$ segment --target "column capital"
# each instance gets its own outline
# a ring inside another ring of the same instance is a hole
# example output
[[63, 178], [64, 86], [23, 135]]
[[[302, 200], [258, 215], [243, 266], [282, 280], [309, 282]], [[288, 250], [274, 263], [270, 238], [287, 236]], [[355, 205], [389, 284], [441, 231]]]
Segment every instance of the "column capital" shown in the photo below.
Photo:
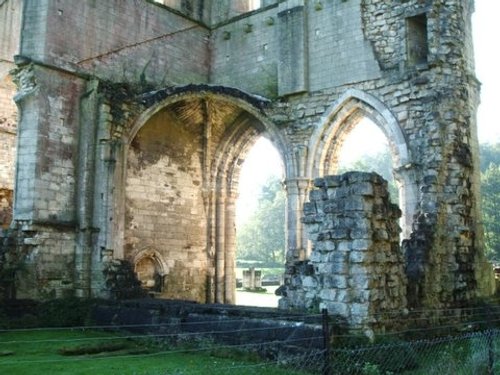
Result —
[[292, 190], [298, 189], [299, 190], [307, 189], [311, 187], [312, 185], [312, 181], [310, 178], [306, 177], [294, 177], [285, 180], [284, 183], [286, 190], [290, 192]]
[[400, 183], [402, 179], [403, 180], [412, 173], [416, 171], [419, 166], [419, 164], [413, 163], [407, 163], [397, 168], [393, 169], [394, 178]]

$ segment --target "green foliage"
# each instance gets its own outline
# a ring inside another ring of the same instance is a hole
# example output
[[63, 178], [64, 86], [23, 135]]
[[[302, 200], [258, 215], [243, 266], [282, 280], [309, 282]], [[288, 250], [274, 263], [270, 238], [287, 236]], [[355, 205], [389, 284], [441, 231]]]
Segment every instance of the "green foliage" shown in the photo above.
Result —
[[481, 187], [483, 218], [485, 238], [486, 254], [489, 259], [493, 259], [500, 260], [500, 165], [494, 164], [492, 162], [481, 176]]
[[254, 288], [245, 288], [246, 293], [247, 292], [256, 293], [267, 293], [267, 289], [262, 287], [258, 287]]
[[63, 347], [58, 350], [58, 353], [64, 356], [74, 356], [94, 354], [110, 352], [114, 352], [126, 349], [127, 347], [126, 343], [122, 342], [112, 343], [107, 342], [91, 345], [82, 345], [75, 347]]
[[365, 375], [380, 375], [382, 374], [380, 370], [378, 365], [373, 364], [369, 363], [365, 363], [362, 369], [362, 374]]
[[74, 298], [74, 297], [57, 299], [44, 302], [39, 306], [38, 311], [39, 325], [45, 327], [65, 327], [84, 326], [91, 323], [91, 312], [95, 300]]
[[67, 298], [57, 299], [41, 302], [27, 300], [15, 301], [7, 301], [2, 305], [0, 305], [0, 328], [6, 329], [19, 328], [48, 327], [65, 327], [86, 326], [92, 324], [92, 309], [97, 300], [89, 299], [82, 299], [71, 297]]
[[15, 289], [16, 275], [25, 269], [25, 259], [26, 249], [24, 249], [20, 246], [17, 246], [12, 230], [0, 231], [0, 300], [5, 299], [5, 300], [15, 298]]
[[491, 260], [500, 260], [500, 143], [492, 144], [480, 144], [481, 191], [482, 213], [483, 219], [485, 239], [486, 256]]
[[285, 242], [285, 193], [278, 178], [273, 176], [267, 181], [260, 194], [257, 210], [242, 227], [237, 234], [237, 253], [239, 259], [252, 260], [260, 261], [268, 265], [284, 264]]
[[492, 144], [486, 143], [488, 144], [480, 144], [480, 167], [481, 173], [487, 172], [486, 171], [490, 165], [490, 164], [494, 164], [498, 166], [500, 165], [500, 143]]
[[393, 169], [391, 156], [388, 150], [387, 151], [378, 153], [374, 155], [367, 154], [348, 164], [339, 166], [338, 173], [339, 174], [349, 171], [374, 172], [379, 174], [386, 180], [388, 181], [388, 187], [390, 198], [392, 202], [398, 202], [398, 189], [393, 174]]

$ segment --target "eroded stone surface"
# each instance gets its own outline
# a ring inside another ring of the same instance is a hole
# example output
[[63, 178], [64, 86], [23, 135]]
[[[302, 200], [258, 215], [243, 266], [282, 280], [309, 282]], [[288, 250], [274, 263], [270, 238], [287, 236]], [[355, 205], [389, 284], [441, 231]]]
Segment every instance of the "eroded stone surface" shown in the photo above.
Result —
[[[313, 209], [306, 203], [315, 178], [335, 174], [342, 141], [363, 117], [369, 118], [388, 136], [396, 179], [399, 184], [406, 271], [415, 288], [407, 294], [409, 306], [436, 308], [460, 306], [490, 293], [490, 267], [484, 258], [479, 209], [478, 145], [475, 116], [480, 86], [474, 77], [470, 23], [473, 2], [460, 0], [383, 2], [375, 0], [323, 1], [265, 1], [258, 10], [237, 14], [250, 9], [249, 3], [222, 1], [212, 8], [199, 1], [161, 1], [165, 6], [149, 1], [35, 1], [7, 0], [0, 3], [0, 35], [1, 45], [0, 86], [0, 116], [0, 189], [15, 190], [12, 228], [27, 252], [26, 272], [18, 286], [21, 295], [39, 298], [69, 294], [81, 296], [109, 296], [103, 272], [111, 261], [128, 261], [136, 274], [150, 263], [165, 296], [219, 302], [234, 302], [234, 210], [240, 167], [250, 147], [261, 134], [269, 137], [283, 157], [287, 198], [287, 245], [286, 286], [299, 284], [295, 276], [298, 271], [311, 291], [318, 286], [312, 261], [339, 291], [316, 293], [345, 314], [354, 309], [361, 315], [371, 313], [356, 301], [346, 306], [344, 289], [354, 282], [371, 285], [361, 272], [354, 277], [352, 265], [392, 261], [392, 248], [376, 254], [366, 254], [374, 243], [392, 243], [392, 235], [384, 229], [356, 225], [366, 212], [382, 216], [380, 205], [363, 197], [379, 194], [369, 181], [357, 181], [356, 199], [345, 199], [353, 192], [331, 177], [316, 181], [322, 189], [311, 191], [311, 201], [322, 202], [325, 218], [340, 210], [357, 214], [326, 234], [312, 231], [317, 253], [308, 254], [308, 238], [300, 219]], [[14, 95], [20, 118], [15, 125], [16, 110], [11, 99]], [[404, 281], [389, 281], [403, 288]], [[21, 30], [21, 10], [26, 27]]]
[[404, 313], [407, 309], [407, 277], [405, 273], [405, 260], [399, 244], [400, 240], [400, 228], [398, 223], [401, 213], [398, 207], [390, 202], [387, 187], [387, 182], [377, 174], [372, 173], [350, 172], [342, 175], [330, 176], [314, 181], [317, 189], [310, 192], [310, 201], [305, 204], [303, 222], [313, 243], [313, 247], [309, 260], [309, 272], [295, 272], [292, 283], [286, 288], [286, 296], [280, 300], [281, 307], [318, 311], [326, 308], [329, 313], [340, 318], [353, 328], [385, 328], [387, 315], [393, 318]]

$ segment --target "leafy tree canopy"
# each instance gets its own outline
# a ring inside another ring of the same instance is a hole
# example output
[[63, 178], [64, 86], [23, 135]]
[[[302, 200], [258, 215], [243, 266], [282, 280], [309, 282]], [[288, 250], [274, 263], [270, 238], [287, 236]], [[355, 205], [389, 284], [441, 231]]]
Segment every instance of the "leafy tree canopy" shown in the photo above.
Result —
[[500, 167], [500, 143], [491, 144], [489, 143], [485, 143], [480, 145], [480, 169], [482, 173], [486, 172], [490, 164], [494, 164]]
[[486, 256], [491, 260], [500, 261], [500, 143], [493, 144], [489, 143], [480, 144], [481, 193], [482, 215], [484, 229], [484, 233]]
[[[259, 261], [269, 264], [280, 264], [284, 263], [285, 245], [285, 193], [278, 177], [271, 177], [260, 191], [258, 208], [245, 224], [239, 229], [237, 239], [238, 259]], [[500, 144], [480, 144], [481, 166], [481, 193], [486, 252], [489, 259], [500, 261]], [[349, 170], [375, 171], [389, 181], [389, 188], [393, 202], [397, 200], [397, 191], [392, 174], [392, 165], [389, 152], [366, 156], [340, 168], [339, 174]]]
[[238, 259], [260, 261], [268, 265], [276, 265], [284, 263], [285, 248], [285, 193], [280, 180], [278, 177], [272, 176], [263, 186], [259, 196], [258, 207], [252, 215], [242, 226], [238, 231], [237, 236], [237, 253]]
[[382, 176], [386, 180], [388, 181], [388, 186], [390, 197], [392, 202], [398, 202], [398, 191], [393, 174], [393, 169], [391, 156], [389, 150], [385, 150], [372, 155], [373, 154], [366, 154], [355, 160], [347, 164], [339, 166], [338, 174], [350, 171], [375, 172]]

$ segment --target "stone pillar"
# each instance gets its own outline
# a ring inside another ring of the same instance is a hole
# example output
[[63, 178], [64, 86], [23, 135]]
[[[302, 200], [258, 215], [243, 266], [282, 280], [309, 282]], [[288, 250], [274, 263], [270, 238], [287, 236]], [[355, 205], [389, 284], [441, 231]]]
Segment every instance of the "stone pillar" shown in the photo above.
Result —
[[293, 178], [285, 181], [285, 184], [287, 196], [287, 210], [286, 214], [287, 226], [286, 224], [287, 231], [286, 235], [287, 241], [287, 249], [286, 260], [287, 264], [292, 264], [296, 261], [304, 261], [307, 257], [307, 237], [303, 229], [303, 225], [301, 221], [302, 213], [302, 209], [310, 187], [310, 180], [306, 178]]
[[78, 228], [77, 237], [77, 244], [75, 252], [75, 296], [82, 297], [88, 298], [93, 297], [92, 292], [92, 271], [93, 233], [98, 232], [93, 226], [94, 189], [96, 145], [95, 143], [96, 127], [98, 122], [96, 109], [98, 99], [97, 94], [97, 82], [91, 82], [88, 86], [89, 94], [83, 98], [81, 102], [82, 114], [82, 119], [80, 128], [77, 179], [77, 195], [76, 199]]
[[19, 55], [16, 59], [18, 66], [15, 72], [15, 79], [18, 89], [15, 99], [19, 109], [18, 140], [18, 147], [15, 182], [16, 187], [13, 220], [23, 224], [22, 231], [30, 237], [26, 239], [32, 245], [32, 249], [28, 255], [23, 275], [19, 277], [18, 298], [49, 298], [72, 295], [75, 291], [75, 246], [80, 217], [75, 206], [77, 199], [75, 186], [78, 182], [78, 151], [82, 117], [80, 107], [76, 104], [84, 94], [87, 86], [85, 79], [75, 74], [36, 63]]
[[224, 296], [225, 298], [224, 303], [234, 304], [236, 300], [236, 282], [235, 278], [236, 254], [236, 238], [235, 215], [235, 204], [237, 197], [237, 192], [229, 191], [226, 198], [225, 215], [225, 262], [224, 266], [225, 270], [225, 289]]
[[225, 196], [222, 189], [219, 188], [216, 194], [216, 215], [215, 242], [216, 242], [215, 255], [215, 303], [224, 303], [225, 291], [225, 231], [226, 227], [225, 216], [226, 211], [225, 208]]
[[256, 268], [252, 267], [247, 270], [243, 270], [243, 286], [246, 290], [247, 289], [255, 290], [262, 287], [261, 271], [260, 270], [256, 270], [254, 269]]
[[304, 216], [303, 221], [313, 245], [309, 263], [303, 267], [302, 273], [294, 278], [294, 282], [287, 287], [288, 307], [315, 310], [325, 308], [332, 314], [344, 319], [351, 328], [374, 329], [383, 329], [388, 322], [380, 318], [394, 317], [405, 311], [407, 305], [406, 296], [406, 277], [404, 271], [404, 261], [399, 244], [400, 229], [398, 223], [401, 213], [397, 206], [390, 203], [387, 188], [387, 182], [375, 173], [350, 172], [339, 176], [330, 176], [315, 180], [315, 186], [319, 188], [310, 192], [310, 201], [304, 205]]
[[418, 186], [415, 174], [415, 167], [411, 164], [402, 167], [394, 171], [394, 175], [398, 185], [400, 208], [403, 214], [401, 220], [402, 234], [402, 238], [406, 239], [410, 237], [412, 230], [412, 225], [418, 205], [417, 196], [418, 198]]
[[95, 148], [94, 179], [92, 187], [87, 187], [87, 191], [82, 190], [82, 194], [93, 193], [92, 211], [93, 215], [92, 224], [94, 228], [100, 228], [95, 230], [93, 242], [95, 247], [90, 255], [91, 263], [92, 295], [101, 297], [108, 296], [109, 289], [105, 287], [103, 271], [112, 266], [113, 262], [124, 257], [124, 249], [123, 240], [124, 236], [125, 206], [124, 194], [125, 172], [123, 168], [126, 151], [119, 133], [116, 128], [109, 103], [103, 102], [98, 106], [96, 118], [97, 126], [97, 132]]

